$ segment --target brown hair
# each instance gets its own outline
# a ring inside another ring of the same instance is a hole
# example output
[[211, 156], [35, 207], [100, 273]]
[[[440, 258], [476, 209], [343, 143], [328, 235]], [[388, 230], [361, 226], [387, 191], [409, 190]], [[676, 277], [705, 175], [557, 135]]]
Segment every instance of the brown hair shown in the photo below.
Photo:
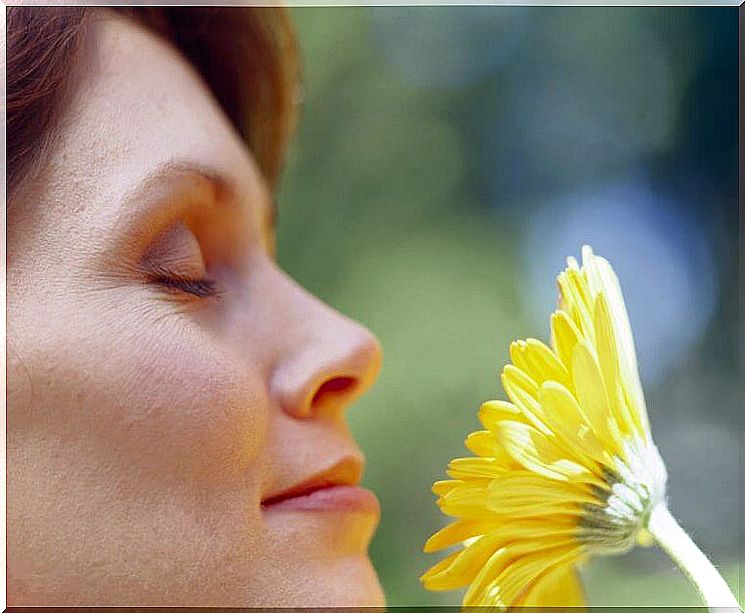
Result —
[[[268, 183], [275, 187], [279, 175], [286, 145], [294, 126], [298, 83], [298, 69], [294, 35], [286, 9], [266, 7], [128, 7], [117, 9], [169, 40], [200, 73], [225, 113], [247, 143]], [[27, 173], [37, 165], [74, 86], [79, 57], [83, 52], [90, 8], [72, 7], [8, 7], [6, 17], [7, 29], [7, 112], [6, 121], [7, 155], [7, 188], [9, 195]]]

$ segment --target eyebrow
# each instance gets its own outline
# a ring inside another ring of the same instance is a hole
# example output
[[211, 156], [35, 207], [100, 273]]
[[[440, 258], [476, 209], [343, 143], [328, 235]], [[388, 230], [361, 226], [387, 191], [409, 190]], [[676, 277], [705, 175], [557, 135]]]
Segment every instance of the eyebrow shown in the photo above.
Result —
[[[201, 182], [216, 195], [228, 196], [230, 200], [239, 201], [239, 190], [234, 179], [216, 167], [196, 161], [183, 159], [175, 159], [162, 163], [150, 172], [133, 188], [126, 193], [122, 199], [123, 210], [139, 209], [136, 218], [148, 217], [155, 213], [152, 209], [163, 205], [163, 201], [179, 190], [166, 187], [178, 183], [180, 188], [188, 180]], [[278, 215], [276, 199], [272, 193], [264, 193], [260, 198], [266, 222], [270, 229], [275, 229]], [[143, 209], [142, 202], [151, 203]], [[165, 216], [168, 210], [162, 212]]]
[[[175, 186], [180, 187], [189, 180], [202, 182], [217, 193], [232, 193], [236, 192], [234, 182], [216, 168], [196, 162], [185, 160], [171, 160], [158, 166], [144, 177], [123, 199], [123, 203], [127, 206], [135, 202], [140, 202], [150, 200], [158, 200], [159, 192], [163, 192], [164, 187]], [[166, 196], [168, 191], [175, 191], [166, 189]]]

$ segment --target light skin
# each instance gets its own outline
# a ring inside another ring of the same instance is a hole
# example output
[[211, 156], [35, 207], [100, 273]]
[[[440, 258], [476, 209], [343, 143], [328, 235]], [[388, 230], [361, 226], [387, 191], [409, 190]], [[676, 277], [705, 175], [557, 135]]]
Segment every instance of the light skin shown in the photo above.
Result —
[[75, 95], [42, 168], [13, 195], [8, 220], [7, 560], [9, 605], [286, 606], [383, 605], [383, 593], [366, 551], [379, 519], [378, 506], [357, 491], [350, 503], [310, 508], [261, 504], [318, 475], [331, 482], [355, 483], [361, 478], [362, 456], [346, 426], [346, 409], [374, 383], [382, 354], [371, 332], [315, 299], [284, 274], [275, 263], [270, 194], [251, 155], [195, 71], [169, 44], [121, 17], [101, 11], [92, 32], [94, 41]]

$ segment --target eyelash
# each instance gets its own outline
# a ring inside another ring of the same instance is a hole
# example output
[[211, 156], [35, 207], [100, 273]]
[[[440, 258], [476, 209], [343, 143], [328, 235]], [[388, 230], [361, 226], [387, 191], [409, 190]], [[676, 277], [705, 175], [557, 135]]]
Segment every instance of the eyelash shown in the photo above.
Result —
[[179, 291], [203, 298], [213, 297], [218, 295], [218, 291], [215, 282], [209, 279], [191, 279], [172, 274], [161, 273], [152, 277], [151, 280], [156, 283], [167, 289]]

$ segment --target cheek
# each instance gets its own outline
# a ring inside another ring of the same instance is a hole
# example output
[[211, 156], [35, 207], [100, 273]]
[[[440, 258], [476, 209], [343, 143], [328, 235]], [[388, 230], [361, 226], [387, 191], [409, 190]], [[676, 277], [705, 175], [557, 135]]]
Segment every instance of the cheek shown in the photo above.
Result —
[[244, 479], [253, 465], [259, 466], [267, 431], [268, 403], [262, 376], [247, 355], [244, 360], [226, 351], [185, 315], [170, 314], [159, 319], [148, 316], [122, 321], [121, 314], [107, 322], [98, 312], [87, 321], [81, 312], [66, 325], [57, 324], [27, 346], [26, 369], [31, 377], [31, 420], [26, 425], [33, 431], [47, 430], [46, 435], [68, 443], [73, 449], [144, 479], [210, 482]]
[[[127, 348], [129, 368], [117, 382], [123, 393], [122, 401], [112, 407], [120, 427], [111, 429], [111, 434], [148, 464], [166, 467], [186, 478], [213, 481], [244, 476], [250, 465], [259, 458], [266, 438], [268, 403], [263, 382], [258, 372], [253, 371], [248, 363], [237, 364], [201, 335], [188, 334], [178, 337], [156, 337], [148, 348], [133, 346]], [[107, 369], [100, 376], [104, 386], [115, 374]]]

